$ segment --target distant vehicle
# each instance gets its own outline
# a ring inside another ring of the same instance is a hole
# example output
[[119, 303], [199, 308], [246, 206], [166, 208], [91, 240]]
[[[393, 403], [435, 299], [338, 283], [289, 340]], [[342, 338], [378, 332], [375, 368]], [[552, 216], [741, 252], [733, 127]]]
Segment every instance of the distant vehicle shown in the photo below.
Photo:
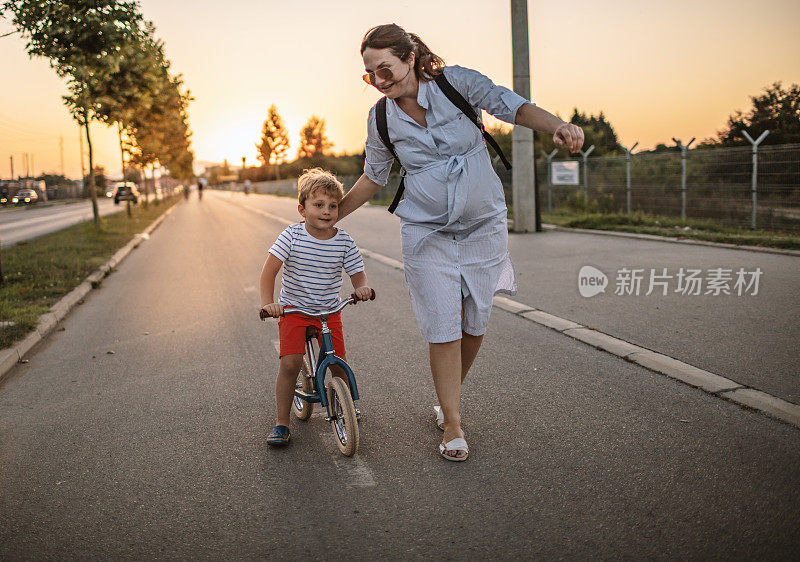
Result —
[[22, 189], [17, 192], [11, 199], [12, 204], [17, 205], [35, 204], [39, 199], [38, 195], [34, 190], [30, 189]]
[[140, 194], [135, 184], [131, 182], [123, 182], [116, 185], [114, 195], [114, 203], [118, 204], [122, 201], [130, 200], [134, 204], [138, 204]]
[[8, 205], [8, 204], [10, 200], [10, 191], [8, 187], [0, 187], [0, 205], [4, 206]]

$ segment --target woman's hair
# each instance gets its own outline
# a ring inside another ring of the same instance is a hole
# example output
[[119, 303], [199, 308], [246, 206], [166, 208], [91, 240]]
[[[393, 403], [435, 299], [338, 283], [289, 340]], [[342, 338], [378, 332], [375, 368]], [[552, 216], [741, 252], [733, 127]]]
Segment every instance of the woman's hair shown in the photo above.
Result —
[[445, 63], [443, 59], [433, 53], [421, 39], [415, 34], [406, 32], [403, 28], [395, 24], [386, 24], [373, 27], [367, 31], [362, 41], [360, 51], [362, 55], [367, 48], [382, 49], [389, 48], [394, 55], [405, 62], [408, 58], [411, 52], [415, 52], [415, 61], [414, 70], [418, 79], [427, 81], [432, 80], [437, 76], [442, 73]]
[[326, 171], [318, 167], [310, 169], [306, 169], [298, 180], [298, 200], [300, 205], [305, 206], [305, 201], [315, 192], [320, 192], [340, 202], [344, 195], [344, 191], [343, 186], [332, 173]]

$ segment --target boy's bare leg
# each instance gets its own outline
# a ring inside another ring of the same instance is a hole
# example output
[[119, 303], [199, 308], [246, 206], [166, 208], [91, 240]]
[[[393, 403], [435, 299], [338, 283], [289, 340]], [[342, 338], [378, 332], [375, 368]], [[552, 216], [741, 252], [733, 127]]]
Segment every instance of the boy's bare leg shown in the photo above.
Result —
[[292, 354], [281, 357], [275, 389], [276, 401], [276, 410], [277, 414], [276, 425], [280, 425], [289, 426], [290, 418], [290, 411], [296, 385], [297, 377], [302, 364], [303, 354]]
[[[429, 350], [431, 370], [438, 399], [444, 415], [444, 444], [456, 438], [463, 438], [464, 434], [461, 428], [460, 405], [461, 377], [462, 371], [461, 349], [462, 343], [461, 339], [444, 343], [429, 343]], [[452, 456], [460, 456], [457, 451], [449, 451], [445, 454]]]
[[462, 331], [461, 348], [461, 378], [462, 384], [465, 379], [481, 346], [484, 335], [474, 336]]

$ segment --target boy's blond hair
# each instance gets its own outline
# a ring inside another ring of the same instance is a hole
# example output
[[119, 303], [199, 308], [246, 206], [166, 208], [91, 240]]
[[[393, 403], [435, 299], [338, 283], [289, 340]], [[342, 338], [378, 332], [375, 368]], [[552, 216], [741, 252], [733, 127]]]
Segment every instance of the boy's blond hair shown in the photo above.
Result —
[[306, 199], [311, 197], [314, 192], [319, 192], [332, 198], [339, 202], [344, 196], [344, 191], [343, 186], [333, 174], [318, 167], [305, 170], [298, 180], [298, 200], [300, 205], [304, 207]]

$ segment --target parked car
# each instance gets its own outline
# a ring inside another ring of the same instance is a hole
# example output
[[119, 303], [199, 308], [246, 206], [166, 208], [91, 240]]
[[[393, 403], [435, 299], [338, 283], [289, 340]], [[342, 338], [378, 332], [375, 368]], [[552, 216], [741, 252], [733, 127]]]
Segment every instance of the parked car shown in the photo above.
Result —
[[38, 195], [34, 190], [30, 189], [22, 189], [17, 192], [11, 199], [12, 204], [17, 205], [35, 204], [39, 199]]
[[114, 196], [114, 203], [118, 204], [122, 201], [130, 200], [134, 204], [138, 204], [140, 194], [135, 184], [131, 182], [125, 182], [117, 184]]
[[5, 206], [9, 204], [11, 196], [10, 195], [10, 191], [8, 187], [2, 186], [4, 187], [0, 187], [0, 205]]

